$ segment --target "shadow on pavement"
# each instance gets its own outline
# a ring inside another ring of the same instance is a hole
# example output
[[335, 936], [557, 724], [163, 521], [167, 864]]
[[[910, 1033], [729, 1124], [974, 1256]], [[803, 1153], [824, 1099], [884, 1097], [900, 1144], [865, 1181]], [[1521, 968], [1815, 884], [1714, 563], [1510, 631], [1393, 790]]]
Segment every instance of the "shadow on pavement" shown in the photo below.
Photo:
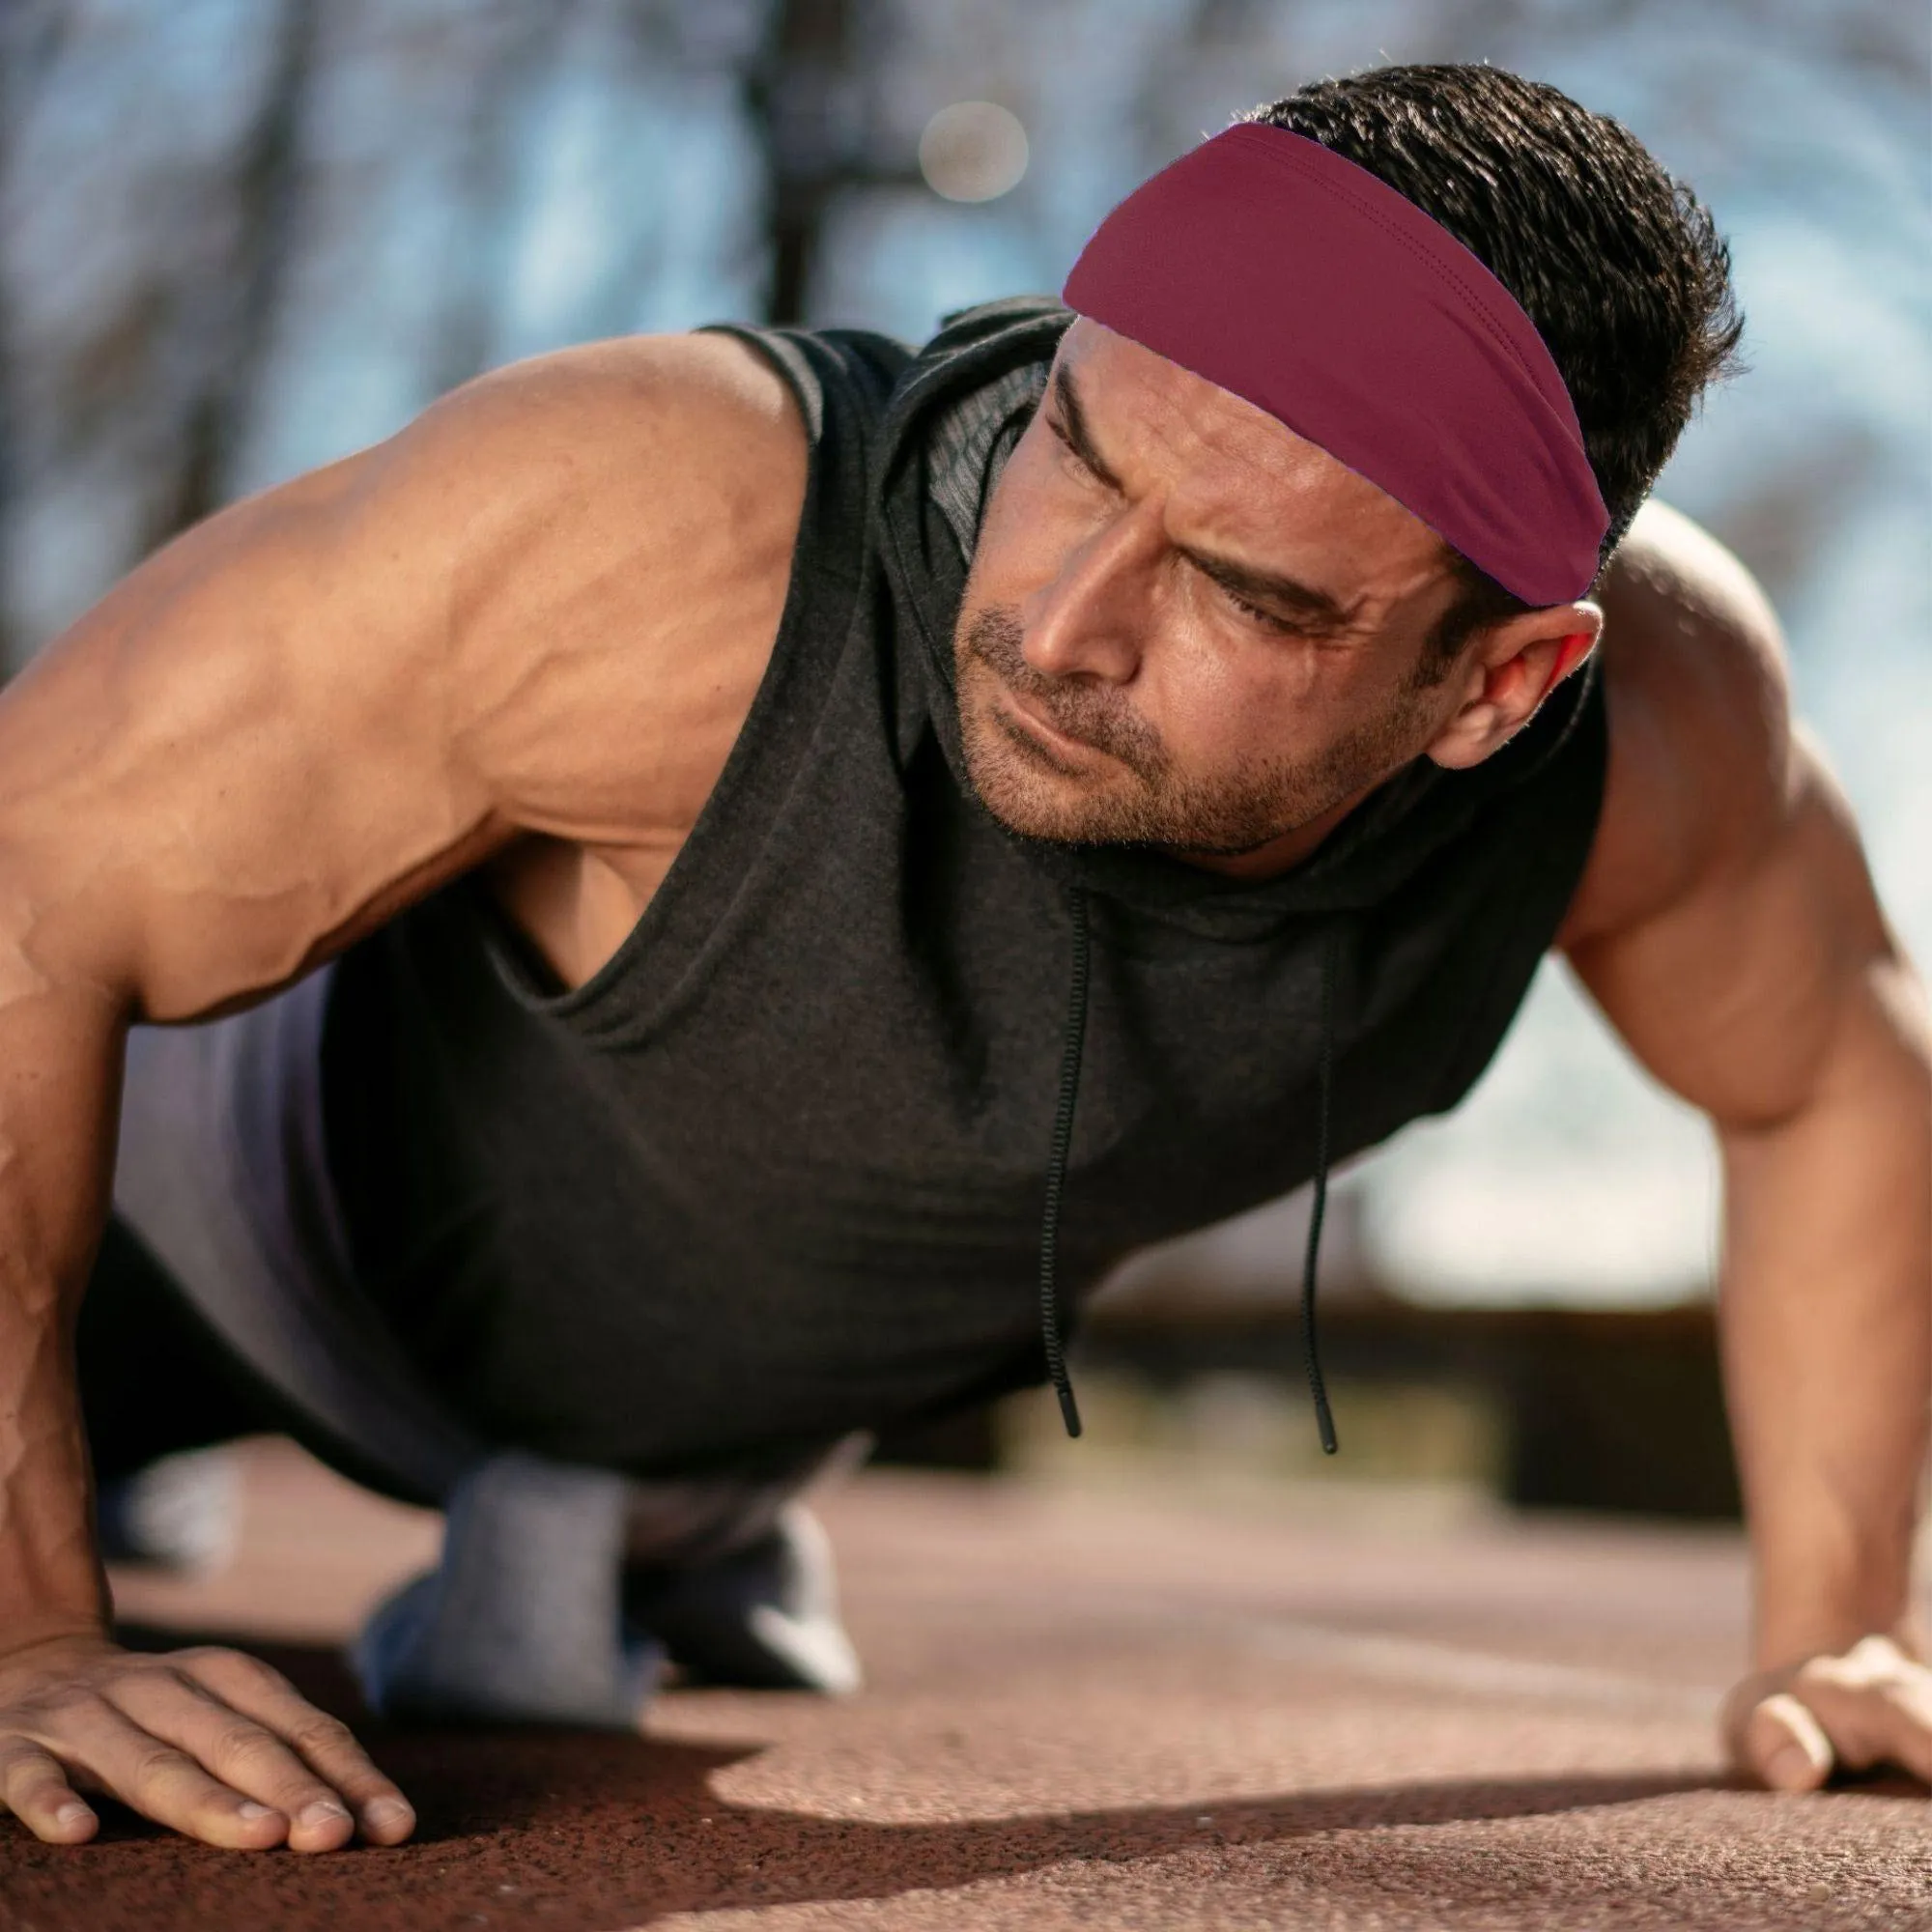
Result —
[[[0, 1841], [0, 1900], [39, 1931], [224, 1926], [329, 1927], [332, 1932], [531, 1922], [568, 1932], [637, 1926], [676, 1912], [876, 1899], [958, 1888], [1067, 1863], [1121, 1863], [1193, 1853], [1244, 1862], [1242, 1850], [1371, 1828], [1361, 1852], [1378, 1866], [1394, 1849], [1385, 1828], [1530, 1818], [1714, 1788], [1707, 1780], [1656, 1776], [1490, 1778], [942, 1823], [877, 1823], [735, 1805], [714, 1794], [713, 1775], [763, 1748], [550, 1730], [392, 1731], [368, 1719], [340, 1662], [327, 1651], [247, 1645], [290, 1675], [311, 1699], [348, 1719], [419, 1809], [419, 1833], [408, 1846], [314, 1858], [214, 1853], [117, 1812], [92, 1848], [43, 1848], [14, 1826]], [[1332, 1838], [1322, 1849], [1323, 1882], [1349, 1878]], [[141, 1647], [177, 1647], [185, 1638], [123, 1633]]]

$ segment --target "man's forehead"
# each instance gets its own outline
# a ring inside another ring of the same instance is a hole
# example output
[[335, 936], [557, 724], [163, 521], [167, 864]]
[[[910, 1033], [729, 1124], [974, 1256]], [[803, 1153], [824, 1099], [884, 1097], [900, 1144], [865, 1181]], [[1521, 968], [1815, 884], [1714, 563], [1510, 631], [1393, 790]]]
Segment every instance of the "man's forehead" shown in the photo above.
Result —
[[1327, 588], [1346, 602], [1366, 594], [1374, 604], [1408, 594], [1442, 574], [1443, 547], [1436, 533], [1380, 488], [1251, 402], [1085, 317], [1076, 317], [1062, 341], [1053, 371], [1053, 389], [1064, 399], [1070, 392], [1094, 441], [1141, 485], [1167, 489], [1189, 524], [1206, 526], [1259, 564], [1323, 566]]

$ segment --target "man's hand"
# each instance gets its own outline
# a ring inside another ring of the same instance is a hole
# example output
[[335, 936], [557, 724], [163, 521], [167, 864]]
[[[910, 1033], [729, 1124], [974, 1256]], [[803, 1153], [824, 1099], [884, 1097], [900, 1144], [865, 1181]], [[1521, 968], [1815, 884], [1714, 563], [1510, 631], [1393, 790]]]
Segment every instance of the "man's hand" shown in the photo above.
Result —
[[1881, 1764], [1895, 1765], [1932, 1785], [1932, 1671], [1889, 1636], [1869, 1635], [1842, 1654], [1820, 1656], [1777, 1671], [1756, 1673], [1743, 1681], [1727, 1697], [1721, 1719], [1726, 1742], [1736, 1768], [1772, 1789], [1794, 1791], [1819, 1788], [1836, 1769], [1862, 1770]]
[[77, 1844], [94, 1836], [99, 1820], [78, 1791], [106, 1792], [155, 1821], [219, 1848], [260, 1850], [285, 1843], [297, 1852], [329, 1851], [344, 1846], [357, 1828], [370, 1842], [394, 1845], [412, 1832], [415, 1813], [394, 1784], [376, 1769], [342, 1722], [308, 1704], [282, 1675], [259, 1661], [231, 1650], [204, 1646], [155, 1657], [130, 1653], [97, 1635], [77, 1635], [44, 1641], [0, 1658], [0, 1802], [44, 1842]]

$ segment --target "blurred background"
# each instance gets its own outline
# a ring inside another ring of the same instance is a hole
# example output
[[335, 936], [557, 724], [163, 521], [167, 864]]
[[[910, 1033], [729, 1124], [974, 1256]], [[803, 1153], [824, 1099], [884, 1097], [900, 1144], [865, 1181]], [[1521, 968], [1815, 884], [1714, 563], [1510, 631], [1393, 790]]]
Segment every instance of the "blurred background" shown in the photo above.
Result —
[[[157, 542], [225, 501], [379, 439], [478, 370], [577, 340], [734, 318], [860, 324], [921, 339], [946, 311], [998, 295], [1053, 290], [1101, 213], [1129, 187], [1241, 109], [1317, 77], [1395, 61], [1485, 60], [1552, 83], [1627, 125], [1708, 204], [1732, 246], [1750, 372], [1710, 395], [1657, 488], [1755, 570], [1784, 620], [1802, 705], [1861, 811], [1883, 894], [1910, 948], [1931, 958], [1932, 644], [1932, 12], [1888, 0], [0, 0], [0, 660], [11, 671]], [[1101, 1298], [1083, 1350], [1084, 1468], [1403, 1482], [1455, 1497], [1721, 1516], [1735, 1509], [1712, 1346], [1715, 1168], [1703, 1127], [1630, 1065], [1559, 967], [1549, 966], [1477, 1095], [1452, 1120], [1416, 1125], [1341, 1179], [1323, 1295], [1345, 1456], [1322, 1467], [1301, 1388], [1294, 1299], [1304, 1203], [1289, 1202], [1135, 1261]], [[891, 1455], [1065, 1473], [1052, 1404], [1030, 1401], [888, 1447]]]

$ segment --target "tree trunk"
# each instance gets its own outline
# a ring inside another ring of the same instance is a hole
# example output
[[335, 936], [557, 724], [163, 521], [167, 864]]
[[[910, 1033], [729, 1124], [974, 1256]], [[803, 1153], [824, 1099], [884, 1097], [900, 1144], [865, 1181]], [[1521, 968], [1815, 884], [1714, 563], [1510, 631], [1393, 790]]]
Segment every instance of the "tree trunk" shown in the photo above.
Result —
[[171, 490], [162, 496], [149, 538], [151, 548], [210, 514], [224, 501], [235, 458], [254, 408], [295, 242], [301, 187], [300, 133], [314, 65], [321, 0], [283, 0], [274, 65], [237, 170], [239, 214], [233, 257], [235, 292], [220, 351], [207, 360], [201, 392], [190, 407], [184, 431], [182, 460]]
[[767, 229], [771, 260], [765, 317], [772, 324], [795, 324], [804, 320], [828, 205], [849, 177], [850, 130], [846, 126], [851, 97], [850, 45], [852, 23], [851, 0], [776, 0], [764, 45], [747, 72], [747, 101], [765, 153], [768, 188]]
[[[9, 276], [14, 264], [11, 251], [0, 246], [0, 681], [21, 668], [25, 649], [16, 632], [11, 556], [17, 508], [28, 482], [23, 472], [17, 401], [23, 378], [14, 327], [14, 306]], [[14, 185], [14, 131], [20, 126], [26, 103], [50, 65], [71, 21], [66, 0], [0, 0], [0, 207]]]

